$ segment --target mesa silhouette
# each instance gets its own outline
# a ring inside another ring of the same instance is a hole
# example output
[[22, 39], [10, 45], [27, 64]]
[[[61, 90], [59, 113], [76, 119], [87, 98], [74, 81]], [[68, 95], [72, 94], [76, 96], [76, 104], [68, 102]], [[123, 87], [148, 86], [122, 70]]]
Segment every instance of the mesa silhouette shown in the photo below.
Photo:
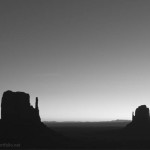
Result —
[[16, 124], [21, 123], [25, 124], [28, 123], [33, 124], [37, 124], [41, 123], [41, 119], [39, 115], [38, 100], [37, 96], [36, 99], [35, 108], [32, 108], [34, 107], [30, 105], [30, 98], [29, 94], [27, 94], [23, 92], [18, 92], [6, 91], [8, 92], [4, 92], [2, 99], [1, 106], [1, 120], [6, 123], [14, 123]]
[[132, 113], [132, 122], [127, 125], [125, 129], [126, 129], [126, 131], [131, 133], [134, 134], [150, 134], [150, 122], [149, 109], [146, 105], [143, 105], [139, 106], [135, 111], [135, 115], [133, 111]]
[[128, 124], [126, 126], [122, 131], [120, 135], [121, 143], [122, 143], [122, 147], [135, 148], [150, 148], [150, 123], [149, 108], [145, 105], [141, 105], [135, 110], [135, 114], [133, 111], [132, 114], [132, 122], [131, 122]]
[[47, 147], [58, 147], [58, 142], [60, 146], [62, 142], [62, 136], [57, 133], [42, 123], [41, 120], [39, 113], [38, 103], [38, 99], [36, 96], [35, 109], [30, 103], [30, 95], [26, 93], [22, 92], [17, 92], [7, 91], [3, 93], [1, 104], [1, 110], [0, 131], [0, 142], [1, 144], [8, 143], [15, 144], [19, 144], [21, 148], [24, 147], [32, 147], [36, 148], [37, 147], [39, 148], [44, 146]]

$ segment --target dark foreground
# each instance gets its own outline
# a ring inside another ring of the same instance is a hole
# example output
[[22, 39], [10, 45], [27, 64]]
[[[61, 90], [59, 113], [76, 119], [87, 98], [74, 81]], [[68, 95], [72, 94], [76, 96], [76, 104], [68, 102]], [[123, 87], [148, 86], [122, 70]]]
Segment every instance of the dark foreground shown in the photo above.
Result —
[[57, 132], [58, 132], [65, 136], [68, 140], [66, 147], [66, 148], [87, 149], [133, 149], [142, 148], [140, 149], [150, 148], [150, 136], [144, 135], [138, 135], [127, 133], [124, 129], [125, 126], [129, 123], [128, 121], [124, 122], [120, 122], [116, 121], [114, 122], [109, 122], [85, 123], [67, 123], [45, 122], [46, 125]]
[[[27, 131], [27, 127], [25, 125], [24, 130], [17, 126], [17, 130], [11, 130], [15, 128], [8, 125], [7, 129], [11, 129], [3, 132], [5, 133], [9, 133], [9, 135], [13, 135], [7, 139], [3, 139], [4, 141], [3, 142], [1, 138], [1, 142], [0, 144], [7, 144], [5, 145], [0, 145], [1, 147], [0, 148], [11, 149], [11, 148], [16, 149], [22, 149], [26, 148], [31, 149], [59, 149], [57, 150], [68, 149], [78, 150], [87, 149], [102, 149], [108, 150], [113, 149], [117, 150], [121, 149], [125, 150], [136, 149], [149, 149], [150, 147], [150, 134], [145, 134], [132, 133], [125, 130], [125, 128], [129, 122], [121, 122], [116, 121], [112, 122], [100, 122], [94, 123], [96, 122], [90, 123], [89, 122], [83, 123], [72, 122], [66, 123], [49, 122], [45, 122], [43, 123], [47, 126], [47, 130], [43, 125], [43, 130], [40, 125], [40, 130], [42, 130], [41, 134], [40, 135], [39, 128], [31, 127], [31, 125], [28, 129], [32, 129], [32, 131]], [[19, 139], [15, 138], [15, 132], [13, 131], [18, 131], [18, 128], [20, 131], [20, 136]], [[21, 139], [22, 135], [27, 135], [22, 138]], [[3, 133], [2, 129], [0, 133]], [[15, 144], [10, 146], [9, 144]], [[7, 136], [4, 137], [8, 137], [8, 134]], [[2, 128], [5, 129], [5, 127]], [[17, 144], [19, 145], [14, 145]]]

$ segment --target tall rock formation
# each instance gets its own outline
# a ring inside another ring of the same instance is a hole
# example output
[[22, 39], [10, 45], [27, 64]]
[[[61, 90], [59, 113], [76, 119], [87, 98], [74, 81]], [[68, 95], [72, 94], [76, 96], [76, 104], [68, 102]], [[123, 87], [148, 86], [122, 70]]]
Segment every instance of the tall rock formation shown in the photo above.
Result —
[[135, 149], [145, 149], [150, 148], [150, 124], [149, 107], [148, 109], [146, 105], [142, 105], [137, 108], [136, 107], [135, 114], [133, 111], [132, 116], [132, 120], [126, 127], [121, 130], [121, 135], [120, 133], [119, 137], [121, 140], [122, 146], [126, 147], [128, 150], [128, 148]]
[[143, 123], [141, 124], [148, 123], [150, 121], [149, 116], [149, 108], [146, 107], [146, 105], [142, 105], [138, 107], [135, 112], [135, 116], [133, 112], [132, 117], [132, 122], [137, 123]]
[[36, 97], [35, 105], [35, 109], [30, 103], [30, 98], [29, 94], [22, 92], [17, 92], [7, 91], [3, 93], [1, 104], [1, 110], [0, 131], [0, 144], [5, 143], [20, 143], [21, 147], [19, 148], [23, 148], [48, 147], [56, 147], [58, 141], [59, 145], [61, 144], [59, 136], [56, 132], [49, 128], [41, 122], [40, 115], [39, 116], [38, 98]]
[[38, 102], [38, 98], [36, 98], [36, 104], [35, 102], [36, 107], [34, 109], [30, 104], [30, 98], [29, 94], [23, 92], [19, 92], [5, 91], [2, 97], [1, 108], [1, 120], [6, 122], [23, 123], [37, 123], [41, 121], [39, 114]]
[[130, 123], [126, 126], [124, 131], [128, 134], [139, 135], [139, 134], [141, 135], [145, 135], [150, 134], [150, 122], [149, 109], [146, 105], [142, 105], [138, 107], [135, 111], [135, 116], [133, 111], [132, 116], [132, 122]]

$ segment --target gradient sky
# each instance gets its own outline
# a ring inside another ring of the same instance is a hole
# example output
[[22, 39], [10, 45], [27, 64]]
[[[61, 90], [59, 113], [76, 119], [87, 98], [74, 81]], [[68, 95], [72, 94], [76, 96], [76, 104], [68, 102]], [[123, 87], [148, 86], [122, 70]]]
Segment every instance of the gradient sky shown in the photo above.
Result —
[[1, 96], [5, 90], [22, 91], [29, 93], [31, 96], [31, 104], [34, 105], [35, 97], [39, 96], [39, 103], [40, 113], [42, 120], [59, 121], [96, 121], [120, 119], [131, 119], [131, 114], [138, 105], [145, 104], [150, 107], [150, 0], [0, 0], [0, 92]]

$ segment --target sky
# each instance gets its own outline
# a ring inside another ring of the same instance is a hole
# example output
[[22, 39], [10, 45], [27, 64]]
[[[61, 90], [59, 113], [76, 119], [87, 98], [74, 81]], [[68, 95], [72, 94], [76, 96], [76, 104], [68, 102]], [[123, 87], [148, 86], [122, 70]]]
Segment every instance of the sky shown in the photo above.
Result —
[[12, 0], [1, 0], [0, 3], [0, 94], [7, 90], [18, 91], [23, 91], [30, 94], [30, 101], [33, 106], [35, 102], [35, 97], [39, 97], [39, 107], [42, 120], [53, 121], [102, 121], [120, 119], [131, 119], [132, 112], [140, 105], [144, 104], [150, 107], [150, 0]]

